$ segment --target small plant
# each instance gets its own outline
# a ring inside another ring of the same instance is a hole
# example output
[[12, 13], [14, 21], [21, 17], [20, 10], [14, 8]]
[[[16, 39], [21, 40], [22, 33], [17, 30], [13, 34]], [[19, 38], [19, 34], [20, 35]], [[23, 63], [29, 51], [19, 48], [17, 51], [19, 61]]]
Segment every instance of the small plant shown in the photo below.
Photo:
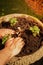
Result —
[[40, 30], [38, 26], [32, 26], [34, 27], [30, 27], [31, 32], [32, 32], [34, 37], [37, 35], [39, 35]]
[[9, 36], [10, 35], [5, 35], [2, 39], [2, 44], [6, 44], [4, 43], [8, 40]]
[[10, 21], [10, 25], [12, 26], [16, 24], [17, 21], [18, 23], [17, 18], [11, 18]]

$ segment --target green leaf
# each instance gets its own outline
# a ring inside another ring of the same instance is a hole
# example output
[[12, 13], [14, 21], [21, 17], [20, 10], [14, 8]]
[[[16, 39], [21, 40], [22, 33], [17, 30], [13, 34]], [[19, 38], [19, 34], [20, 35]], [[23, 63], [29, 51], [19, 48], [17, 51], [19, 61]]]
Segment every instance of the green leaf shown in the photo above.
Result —
[[33, 25], [34, 31], [39, 31], [41, 30], [37, 27], [39, 26], [34, 26]]
[[5, 35], [2, 39], [2, 44], [6, 44], [4, 43], [8, 40], [9, 36], [10, 35]]
[[11, 18], [10, 20], [10, 24], [11, 26], [15, 25], [18, 21], [17, 22], [17, 18]]
[[34, 27], [30, 27], [30, 29], [33, 34], [33, 36], [39, 35], [40, 30], [38, 26], [32, 26]]
[[33, 33], [34, 31], [33, 27], [30, 27], [30, 29]]

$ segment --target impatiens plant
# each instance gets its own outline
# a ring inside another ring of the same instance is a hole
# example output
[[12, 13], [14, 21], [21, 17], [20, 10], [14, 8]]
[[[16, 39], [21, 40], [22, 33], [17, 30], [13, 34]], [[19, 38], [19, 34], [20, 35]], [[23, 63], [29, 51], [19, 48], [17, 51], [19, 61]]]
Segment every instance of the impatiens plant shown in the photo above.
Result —
[[12, 26], [16, 24], [17, 21], [18, 23], [17, 18], [11, 18], [10, 21], [10, 25]]
[[39, 35], [40, 30], [38, 26], [34, 26], [30, 27], [30, 29], [33, 34], [33, 36]]

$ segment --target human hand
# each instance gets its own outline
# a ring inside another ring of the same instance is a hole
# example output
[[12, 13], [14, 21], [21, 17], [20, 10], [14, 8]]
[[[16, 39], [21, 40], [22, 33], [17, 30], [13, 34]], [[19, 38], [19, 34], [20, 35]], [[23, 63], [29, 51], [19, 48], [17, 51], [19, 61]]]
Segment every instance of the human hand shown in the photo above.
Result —
[[[5, 46], [5, 48], [1, 50], [0, 51], [0, 65], [4, 65], [7, 61], [8, 63], [8, 59], [9, 60], [14, 56], [18, 54], [20, 52], [24, 45], [24, 43], [23, 39], [19, 37], [15, 38], [13, 37], [12, 39], [11, 37], [6, 41]], [[5, 35], [9, 34], [12, 35], [10, 34], [15, 34], [15, 31], [11, 29], [0, 29], [0, 38], [4, 37]]]
[[20, 52], [24, 45], [24, 42], [22, 38], [18, 37], [18, 38], [13, 39], [15, 38], [11, 38], [6, 41], [5, 48], [0, 51], [0, 65], [3, 65], [7, 63], [11, 58], [19, 53], [20, 53]]
[[18, 37], [17, 38], [13, 39], [15, 38], [11, 38], [8, 40], [7, 41], [5, 45], [5, 49], [6, 47], [10, 50], [8, 51], [11, 51], [11, 57], [10, 58], [20, 53], [20, 52], [24, 45], [24, 42], [22, 38]]

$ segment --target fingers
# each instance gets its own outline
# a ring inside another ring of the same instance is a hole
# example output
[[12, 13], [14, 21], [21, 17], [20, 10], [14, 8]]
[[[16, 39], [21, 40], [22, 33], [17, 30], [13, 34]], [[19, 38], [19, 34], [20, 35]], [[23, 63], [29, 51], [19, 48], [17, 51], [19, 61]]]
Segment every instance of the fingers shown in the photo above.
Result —
[[14, 39], [14, 37], [9, 39], [6, 41], [5, 47], [10, 46], [12, 46], [13, 43], [15, 45], [20, 38], [19, 37]]
[[13, 45], [15, 50], [17, 47], [18, 51], [22, 46], [23, 48], [24, 43], [23, 39], [19, 37], [14, 39], [12, 44], [11, 47], [12, 47]]
[[24, 43], [23, 39], [19, 37], [19, 39], [16, 43], [15, 45], [19, 50], [24, 44], [22, 43]]
[[11, 34], [9, 35], [14, 34], [15, 34], [15, 31], [11, 29], [6, 29], [2, 28], [4, 29], [0, 29], [0, 38], [1, 38], [6, 35]]
[[7, 40], [5, 44], [5, 47], [8, 47], [12, 45], [13, 42], [14, 44], [14, 38], [11, 38]]
[[[18, 45], [19, 42], [20, 42], [23, 40], [21, 37], [18, 37], [14, 39], [14, 43], [15, 45]], [[20, 44], [19, 45], [20, 45]]]
[[[18, 54], [19, 54], [23, 47], [25, 43], [24, 42], [22, 38], [18, 38], [20, 39], [16, 42], [15, 47], [13, 50], [12, 55], [13, 56], [17, 55]], [[17, 39], [17, 38], [16, 37], [16, 39]]]
[[9, 47], [10, 51], [12, 52], [12, 56], [10, 57], [17, 55], [19, 52], [20, 54], [20, 52], [24, 45], [25, 44], [22, 38], [18, 37], [17, 38], [13, 39], [15, 38], [11, 38], [6, 42], [5, 47]]

